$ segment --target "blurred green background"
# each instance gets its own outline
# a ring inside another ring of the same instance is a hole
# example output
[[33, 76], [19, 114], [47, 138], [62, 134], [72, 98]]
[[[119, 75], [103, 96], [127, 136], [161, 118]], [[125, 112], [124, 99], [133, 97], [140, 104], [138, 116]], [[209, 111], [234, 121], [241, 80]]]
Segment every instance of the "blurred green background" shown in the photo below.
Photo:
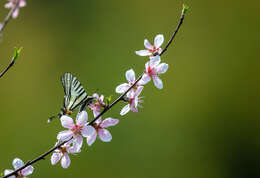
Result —
[[[132, 68], [140, 75], [147, 59], [136, 55], [135, 50], [143, 49], [143, 41], [146, 37], [152, 42], [155, 34], [163, 33], [167, 41], [176, 27], [184, 2], [190, 7], [184, 23], [174, 41], [162, 59], [169, 64], [169, 71], [160, 77], [164, 80], [164, 90], [158, 90], [150, 82], [143, 92], [144, 100], [143, 107], [138, 114], [130, 113], [123, 117], [118, 114], [125, 103], [120, 103], [103, 117], [120, 118], [120, 124], [110, 130], [113, 136], [112, 142], [104, 143], [98, 140], [90, 147], [84, 146], [81, 154], [71, 156], [71, 166], [67, 169], [61, 168], [60, 163], [55, 166], [50, 165], [50, 156], [34, 165], [35, 171], [30, 177], [65, 177], [147, 178], [253, 178], [260, 177], [260, 112], [259, 108], [260, 98], [260, 64], [259, 59], [260, 23], [259, 8], [260, 2], [256, 0], [248, 1], [223, 0], [215, 1], [198, 0], [194, 1], [164, 0], [159, 1], [153, 0], [68, 1], [70, 0], [56, 1], [51, 0], [33, 1], [28, 0], [25, 8], [21, 9], [19, 17], [9, 23], [3, 34], [0, 46], [0, 66], [1, 70], [8, 64], [15, 47], [24, 47], [22, 54], [15, 65], [0, 81], [1, 131], [1, 144], [0, 165], [1, 171], [12, 167], [11, 162], [16, 156], [25, 161], [34, 158], [54, 145], [57, 133], [63, 129], [58, 120], [50, 124], [46, 123], [48, 117], [59, 112], [64, 94], [59, 77], [65, 72], [70, 72], [77, 76], [90, 95], [95, 92], [116, 98], [115, 87], [119, 84], [125, 82], [125, 71]], [[1, 21], [9, 11], [3, 7], [6, 1], [2, 0], [0, 13]]]

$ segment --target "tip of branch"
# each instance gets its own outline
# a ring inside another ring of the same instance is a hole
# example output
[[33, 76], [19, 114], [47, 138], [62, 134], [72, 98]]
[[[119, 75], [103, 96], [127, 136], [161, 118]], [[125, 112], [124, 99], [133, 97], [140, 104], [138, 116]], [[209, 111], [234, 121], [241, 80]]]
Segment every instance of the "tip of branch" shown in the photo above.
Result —
[[15, 52], [13, 58], [14, 61], [20, 56], [21, 52], [23, 49], [21, 46], [19, 49], [15, 49]]
[[182, 14], [183, 13], [185, 15], [189, 8], [186, 4], [183, 4]]

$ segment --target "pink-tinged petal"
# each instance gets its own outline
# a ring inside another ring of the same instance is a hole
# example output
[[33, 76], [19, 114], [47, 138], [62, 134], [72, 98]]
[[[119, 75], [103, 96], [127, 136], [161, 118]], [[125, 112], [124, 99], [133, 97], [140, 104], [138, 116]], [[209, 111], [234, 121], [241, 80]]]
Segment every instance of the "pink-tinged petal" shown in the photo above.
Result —
[[126, 75], [126, 79], [130, 82], [133, 82], [131, 83], [135, 82], [135, 73], [133, 69], [131, 69], [125, 72], [127, 73], [124, 75]]
[[66, 131], [62, 131], [58, 133], [57, 138], [58, 140], [62, 141], [66, 141], [70, 139], [73, 135], [73, 132], [69, 130], [64, 130]]
[[140, 95], [144, 87], [145, 86], [141, 86], [136, 89], [134, 97], [136, 97]]
[[86, 111], [84, 111], [80, 112], [77, 116], [76, 121], [77, 125], [82, 126], [83, 126], [87, 123], [88, 117], [88, 115]]
[[151, 51], [150, 53], [149, 50], [138, 50], [140, 51], [136, 51], [135, 53], [140, 56], [148, 56], [152, 55]]
[[135, 100], [135, 102], [133, 102], [130, 106], [131, 111], [134, 112], [138, 112], [137, 105], [138, 100], [136, 103], [136, 99], [137, 101], [138, 99], [137, 97]]
[[[13, 171], [14, 170], [6, 169], [4, 172], [4, 176], [5, 176], [12, 173]], [[14, 176], [10, 176], [7, 178], [16, 178], [16, 176], [12, 175]]]
[[90, 126], [86, 126], [81, 129], [81, 134], [85, 137], [87, 137], [93, 135], [96, 131], [94, 127]]
[[118, 124], [119, 120], [117, 119], [110, 118], [106, 118], [100, 125], [101, 127], [106, 128], [112, 126], [116, 126], [114, 125]]
[[68, 168], [70, 164], [70, 162], [71, 162], [69, 157], [67, 153], [64, 153], [61, 159], [61, 166], [64, 168]]
[[20, 0], [19, 5], [19, 7], [25, 7], [26, 5], [26, 1], [24, 0]]
[[99, 95], [96, 93], [94, 93], [93, 96], [94, 98], [99, 99]]
[[10, 3], [6, 3], [4, 7], [7, 8], [12, 8], [14, 6], [12, 2], [8, 2]]
[[156, 36], [154, 40], [154, 44], [156, 48], [158, 48], [163, 44], [164, 40], [164, 36], [161, 34], [160, 34]]
[[34, 169], [33, 166], [26, 166], [28, 167], [24, 168], [21, 172], [23, 176], [27, 176], [33, 173]]
[[61, 122], [61, 125], [65, 128], [69, 128], [70, 129], [74, 127], [74, 123], [72, 118], [65, 115], [64, 115], [60, 118]]
[[110, 142], [112, 140], [112, 136], [108, 130], [104, 129], [98, 129], [98, 135], [100, 139], [104, 142]]
[[88, 107], [92, 110], [93, 110], [97, 107], [93, 104], [89, 104]]
[[80, 135], [76, 135], [73, 140], [73, 146], [76, 152], [79, 152], [77, 151], [81, 150], [82, 145], [83, 141], [83, 137]]
[[121, 117], [122, 116], [129, 112], [130, 110], [130, 104], [127, 104], [127, 105], [123, 107], [120, 113]]
[[164, 63], [162, 63], [158, 65], [156, 69], [157, 69], [157, 73], [160, 74], [161, 74], [166, 72], [168, 68], [168, 64]]
[[162, 89], [163, 88], [163, 84], [161, 79], [156, 75], [154, 75], [153, 78], [154, 85], [159, 89]]
[[151, 79], [151, 78], [148, 74], [144, 73], [146, 74], [143, 74], [141, 81], [142, 85], [144, 85], [148, 83]]
[[81, 149], [78, 150], [78, 149], [72, 146], [68, 148], [67, 147], [67, 152], [70, 153], [74, 154], [82, 152], [81, 151]]
[[15, 169], [16, 170], [22, 167], [23, 165], [24, 167], [24, 162], [20, 159], [19, 158], [15, 158], [12, 163], [12, 164]]
[[87, 144], [90, 146], [95, 142], [97, 135], [96, 129], [95, 132], [94, 131], [92, 135], [87, 137]]
[[62, 155], [62, 153], [58, 152], [56, 153], [54, 152], [51, 157], [51, 164], [53, 165], [57, 164], [57, 162], [61, 159]]
[[100, 116], [95, 122], [97, 125], [101, 123], [102, 122], [102, 118]]
[[150, 49], [148, 50], [153, 50], [153, 45], [151, 45], [149, 41], [146, 39], [145, 38], [144, 43], [145, 48]]
[[19, 8], [16, 8], [12, 15], [13, 18], [17, 18], [19, 14]]
[[120, 93], [119, 94], [123, 93], [130, 87], [129, 84], [125, 83], [121, 84], [120, 85], [116, 87], [116, 93]]
[[104, 99], [104, 95], [101, 95], [99, 99], [101, 100], [99, 101], [103, 101]]
[[161, 60], [159, 55], [155, 56], [150, 57], [150, 61], [148, 62], [150, 62], [150, 66], [153, 66], [151, 67], [158, 65], [159, 64]]

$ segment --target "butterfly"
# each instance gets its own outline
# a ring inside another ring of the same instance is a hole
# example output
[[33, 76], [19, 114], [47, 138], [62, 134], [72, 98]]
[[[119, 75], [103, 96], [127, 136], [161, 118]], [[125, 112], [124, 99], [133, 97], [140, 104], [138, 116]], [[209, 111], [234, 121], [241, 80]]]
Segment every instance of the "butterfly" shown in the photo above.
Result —
[[49, 117], [51, 118], [47, 121], [50, 122], [55, 118], [58, 117], [60, 118], [63, 115], [68, 115], [72, 114], [73, 111], [80, 106], [80, 111], [84, 110], [87, 105], [93, 100], [93, 97], [88, 95], [80, 83], [75, 76], [70, 73], [65, 73], [61, 78], [61, 80], [65, 95], [63, 101], [63, 106], [60, 113], [55, 116]]

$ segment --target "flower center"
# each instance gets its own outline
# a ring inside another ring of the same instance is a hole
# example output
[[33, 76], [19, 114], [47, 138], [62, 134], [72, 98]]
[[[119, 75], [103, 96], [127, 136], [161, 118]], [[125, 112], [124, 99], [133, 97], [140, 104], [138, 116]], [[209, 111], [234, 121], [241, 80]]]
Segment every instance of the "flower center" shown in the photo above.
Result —
[[71, 130], [73, 131], [75, 135], [80, 134], [80, 132], [83, 127], [84, 126], [77, 125], [77, 124], [73, 126]]

